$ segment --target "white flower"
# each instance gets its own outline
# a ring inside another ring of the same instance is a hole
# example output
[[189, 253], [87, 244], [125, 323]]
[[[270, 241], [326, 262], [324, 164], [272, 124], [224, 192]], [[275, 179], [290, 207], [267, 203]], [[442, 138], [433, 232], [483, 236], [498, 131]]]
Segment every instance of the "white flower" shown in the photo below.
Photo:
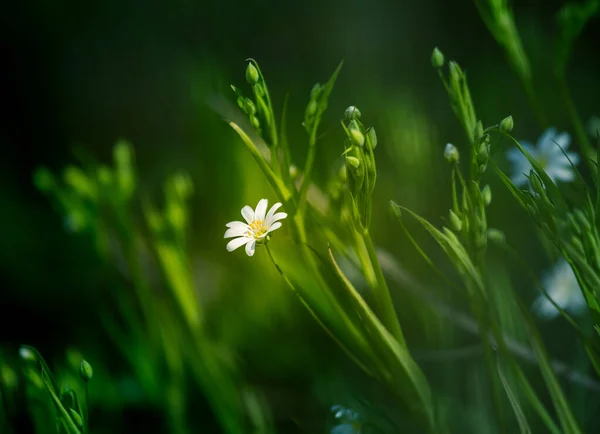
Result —
[[360, 421], [360, 417], [359, 413], [350, 409], [345, 408], [339, 405], [334, 405], [331, 409], [339, 423], [333, 427], [330, 433], [333, 434], [360, 434], [362, 425]]
[[[536, 148], [526, 141], [520, 141], [521, 144], [540, 164], [549, 177], [555, 182], [559, 181], [568, 182], [575, 180], [575, 175], [569, 159], [576, 166], [579, 161], [579, 157], [576, 153], [570, 152], [566, 152], [570, 144], [570, 136], [565, 132], [558, 134], [554, 128], [550, 128], [544, 132], [538, 141]], [[532, 168], [526, 157], [516, 147], [509, 150], [506, 154], [507, 159], [511, 161], [513, 166], [513, 174], [511, 179], [515, 185], [519, 186], [526, 185], [528, 181], [527, 176]], [[562, 153], [565, 151], [566, 155]]]
[[[542, 279], [542, 284], [551, 298], [558, 306], [572, 314], [578, 315], [585, 311], [587, 305], [574, 273], [571, 267], [566, 260], [562, 259], [559, 263], [554, 266]], [[542, 293], [535, 301], [533, 305], [534, 311], [541, 317], [545, 319], [552, 319], [559, 315], [559, 311], [555, 307]]]
[[226, 247], [229, 252], [245, 245], [245, 250], [248, 256], [253, 256], [257, 242], [264, 243], [267, 239], [268, 234], [282, 226], [281, 220], [287, 217], [287, 214], [282, 212], [276, 213], [277, 209], [283, 205], [280, 203], [275, 203], [267, 213], [268, 199], [261, 199], [254, 210], [249, 206], [244, 206], [241, 211], [246, 223], [239, 221], [230, 222], [226, 224], [228, 228], [224, 234], [224, 238], [236, 237], [228, 243]]

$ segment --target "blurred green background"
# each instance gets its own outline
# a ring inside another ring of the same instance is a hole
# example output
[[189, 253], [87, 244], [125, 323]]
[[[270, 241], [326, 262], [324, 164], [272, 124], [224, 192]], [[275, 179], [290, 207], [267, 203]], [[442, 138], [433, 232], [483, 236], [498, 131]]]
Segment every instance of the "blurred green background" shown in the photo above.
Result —
[[[471, 2], [450, 2], [441, 0], [403, 1], [292, 1], [169, 2], [113, 1], [93, 3], [35, 1], [3, 4], [0, 77], [4, 109], [0, 139], [3, 148], [0, 199], [1, 256], [0, 337], [5, 354], [14, 354], [21, 342], [37, 347], [53, 367], [67, 364], [69, 348], [77, 348], [116, 389], [112, 392], [91, 391], [93, 432], [167, 432], [162, 414], [142, 398], [130, 371], [98, 318], [107, 313], [94, 302], [118, 283], [118, 271], [100, 261], [88, 236], [68, 233], [62, 217], [32, 184], [32, 172], [42, 164], [57, 172], [78, 155], [109, 163], [114, 142], [122, 137], [133, 143], [142, 191], [157, 198], [165, 178], [179, 168], [189, 173], [196, 188], [191, 202], [193, 263], [200, 297], [212, 316], [219, 318], [216, 335], [235, 349], [245, 378], [265, 392], [279, 432], [325, 432], [329, 405], [340, 402], [355, 406], [359, 396], [385, 408], [386, 394], [353, 366], [306, 313], [263, 257], [248, 258], [240, 251], [228, 254], [222, 237], [226, 222], [238, 219], [240, 207], [274, 196], [239, 139], [208, 103], [219, 97], [235, 102], [229, 84], [244, 84], [245, 58], [257, 58], [279, 111], [285, 94], [290, 93], [289, 127], [293, 159], [301, 166], [306, 152], [306, 136], [300, 124], [312, 84], [325, 81], [342, 58], [345, 63], [331, 98], [323, 129], [338, 125], [346, 106], [355, 104], [378, 133], [378, 183], [375, 191], [373, 233], [376, 244], [388, 250], [424, 285], [439, 285], [387, 215], [387, 203], [390, 198], [438, 222], [449, 207], [449, 170], [441, 155], [447, 141], [463, 149], [465, 139], [429, 58], [434, 45], [467, 70], [475, 106], [484, 123], [493, 123], [510, 114], [515, 118], [515, 137], [535, 141], [542, 131], [536, 123], [520, 85]], [[555, 15], [562, 1], [514, 1], [517, 23], [532, 63], [537, 89], [555, 127], [568, 130], [569, 125], [550, 72], [555, 31]], [[410, 346], [417, 356], [451, 342], [455, 346], [472, 345], [477, 340], [423, 308], [423, 301], [392, 287]], [[577, 44], [568, 76], [582, 118], [599, 115], [600, 27], [590, 24]], [[539, 272], [551, 263], [525, 215], [491, 175], [494, 197], [490, 220]], [[337, 166], [343, 147], [339, 129], [319, 142], [316, 182], [324, 184]], [[572, 339], [562, 326], [549, 324], [550, 350], [572, 362], [583, 356], [572, 352]], [[209, 409], [197, 389], [190, 398], [191, 422], [205, 428], [195, 432], [218, 432]], [[465, 375], [457, 366], [455, 383], [438, 386], [464, 398], [466, 407], [477, 397]], [[537, 294], [518, 273], [499, 271], [499, 275], [512, 280], [528, 302]], [[28, 411], [24, 408], [13, 413], [21, 432], [30, 432]], [[423, 357], [423, 367], [436, 385], [436, 362]], [[282, 230], [274, 242], [283, 244], [290, 235]], [[111, 392], [121, 396], [114, 408], [109, 407]], [[502, 148], [494, 157], [503, 166]]]

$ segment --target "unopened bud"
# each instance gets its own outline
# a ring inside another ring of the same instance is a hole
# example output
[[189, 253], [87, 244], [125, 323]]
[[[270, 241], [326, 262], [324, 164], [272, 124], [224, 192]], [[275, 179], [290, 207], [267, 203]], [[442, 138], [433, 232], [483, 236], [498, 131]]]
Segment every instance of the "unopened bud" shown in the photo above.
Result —
[[448, 143], [445, 148], [444, 152], [444, 156], [447, 161], [452, 164], [454, 164], [458, 163], [459, 159], [459, 154], [458, 149], [453, 145], [454, 144]]
[[311, 99], [307, 106], [305, 114], [306, 117], [313, 117], [317, 110], [317, 104], [315, 100], [313, 99]]
[[319, 84], [321, 83], [316, 83], [311, 90], [310, 94], [310, 98], [313, 100], [316, 100], [320, 94], [322, 89], [322, 86]]
[[481, 192], [482, 197], [484, 205], [487, 206], [491, 203], [492, 197], [492, 195], [491, 190], [489, 185], [486, 185]]
[[91, 366], [86, 360], [82, 360], [81, 362], [80, 369], [80, 375], [83, 380], [83, 381], [87, 383], [93, 376], [93, 370]]
[[377, 136], [374, 128], [372, 127], [368, 129], [367, 134], [367, 142], [370, 143], [371, 149], [375, 149], [377, 145]]
[[442, 67], [445, 63], [445, 59], [443, 53], [436, 47], [435, 47], [432, 53], [431, 60], [433, 67], [437, 69]]
[[449, 222], [451, 227], [454, 231], [459, 232], [462, 230], [462, 222], [460, 218], [455, 214], [453, 210], [449, 210]]
[[259, 73], [257, 69], [252, 62], [249, 62], [246, 71], [246, 79], [249, 84], [254, 84], [258, 82], [259, 80]]
[[544, 188], [541, 180], [537, 174], [532, 170], [531, 170], [529, 175], [529, 179], [530, 185], [533, 191], [539, 195], [543, 195], [544, 191]]
[[483, 125], [481, 121], [478, 121], [476, 124], [474, 131], [474, 138], [476, 142], [480, 140], [484, 133], [484, 130]]
[[490, 228], [487, 232], [487, 236], [489, 240], [490, 240], [496, 244], [501, 245], [505, 243], [505, 234], [501, 231], [498, 229], [494, 228]]
[[19, 350], [19, 355], [24, 361], [28, 362], [32, 362], [37, 360], [36, 354], [29, 348], [25, 346], [21, 346]]
[[512, 116], [509, 116], [505, 118], [500, 122], [500, 130], [507, 133], [511, 132], [514, 126], [514, 122]]
[[390, 200], [389, 205], [389, 209], [391, 213], [395, 218], [400, 219], [402, 215], [401, 209], [399, 205], [392, 200]]
[[351, 156], [347, 156], [346, 158], [346, 162], [351, 166], [356, 169], [360, 166], [360, 161], [358, 158]]
[[253, 91], [257, 97], [258, 96], [261, 97], [265, 95], [265, 92], [262, 86], [259, 83], [252, 85]]
[[353, 119], [348, 126], [348, 129], [350, 134], [350, 138], [353, 144], [354, 145], [359, 146], [363, 146], [365, 141], [365, 137], [363, 133], [361, 131], [359, 126], [355, 119]]
[[72, 419], [79, 428], [82, 428], [83, 426], [83, 421], [81, 417], [73, 408], [69, 408], [69, 411]]
[[255, 116], [251, 116], [250, 119], [251, 124], [254, 128], [258, 130], [260, 127], [260, 123], [259, 119]]
[[350, 121], [354, 119], [358, 119], [361, 117], [361, 113], [359, 109], [357, 107], [353, 106], [349, 106], [345, 111], [345, 117], [346, 121]]
[[256, 107], [254, 103], [250, 98], [246, 98], [244, 102], [244, 110], [249, 116], [253, 116], [256, 112]]
[[298, 167], [293, 164], [291, 164], [289, 168], [289, 174], [292, 179], [295, 179], [299, 174]]

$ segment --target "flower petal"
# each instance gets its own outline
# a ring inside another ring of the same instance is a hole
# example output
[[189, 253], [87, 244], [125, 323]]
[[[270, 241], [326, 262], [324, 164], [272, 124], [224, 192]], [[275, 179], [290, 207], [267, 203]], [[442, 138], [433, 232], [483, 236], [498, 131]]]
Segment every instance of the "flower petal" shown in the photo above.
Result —
[[272, 216], [269, 218], [267, 218], [266, 222], [267, 228], [275, 222], [279, 220], [281, 220], [287, 217], [287, 213], [280, 212], [282, 213], [277, 213]]
[[247, 226], [245, 225], [247, 224], [240, 221], [231, 221], [233, 222], [228, 222], [225, 227], [232, 228], [241, 224], [242, 225]]
[[275, 230], [280, 228], [282, 225], [282, 223], [280, 222], [275, 222], [268, 228], [268, 232], [271, 232]]
[[257, 204], [254, 216], [255, 220], [265, 221], [265, 215], [268, 204], [268, 200], [266, 199], [261, 199]]
[[557, 132], [555, 128], [548, 128], [540, 137], [537, 143], [537, 147], [540, 152], [545, 153], [552, 150], [556, 145], [554, 142], [556, 140]]
[[249, 225], [253, 220], [254, 220], [255, 216], [254, 210], [249, 206], [247, 205], [242, 208], [241, 213], [244, 218]]
[[570, 166], [566, 167], [561, 165], [553, 165], [545, 169], [549, 177], [554, 181], [568, 182], [572, 182], [575, 178], [575, 174]]
[[250, 257], [254, 255], [256, 243], [255, 240], [251, 240], [251, 241], [247, 243], [245, 248], [246, 254]]
[[265, 220], [268, 221], [282, 205], [282, 203], [278, 202], [272, 206], [266, 216]]
[[253, 240], [250, 238], [244, 237], [240, 237], [232, 240], [227, 244], [226, 249], [230, 252], [235, 250], [243, 245], [248, 243]]
[[240, 222], [236, 222], [240, 224], [234, 226], [227, 229], [224, 235], [224, 238], [227, 238], [243, 236], [249, 231], [249, 226]]

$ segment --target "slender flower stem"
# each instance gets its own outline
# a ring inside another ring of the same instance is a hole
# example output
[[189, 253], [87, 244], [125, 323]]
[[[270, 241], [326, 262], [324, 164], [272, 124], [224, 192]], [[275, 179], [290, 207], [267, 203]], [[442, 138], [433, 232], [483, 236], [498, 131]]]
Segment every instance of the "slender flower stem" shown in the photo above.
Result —
[[315, 311], [310, 306], [297, 290], [291, 281], [290, 281], [276, 262], [267, 244], [265, 244], [267, 252], [271, 261], [278, 272], [283, 278], [286, 283], [317, 322], [326, 332], [358, 366], [370, 375], [374, 376], [370, 369], [342, 343], [328, 327], [321, 320]]
[[373, 291], [373, 298], [376, 312], [380, 315], [382, 323], [388, 328], [390, 332], [397, 340], [400, 345], [406, 348], [406, 342], [395, 311], [390, 293], [382, 270], [369, 232], [366, 229], [363, 234], [363, 239], [368, 253], [372, 268], [378, 284]]

